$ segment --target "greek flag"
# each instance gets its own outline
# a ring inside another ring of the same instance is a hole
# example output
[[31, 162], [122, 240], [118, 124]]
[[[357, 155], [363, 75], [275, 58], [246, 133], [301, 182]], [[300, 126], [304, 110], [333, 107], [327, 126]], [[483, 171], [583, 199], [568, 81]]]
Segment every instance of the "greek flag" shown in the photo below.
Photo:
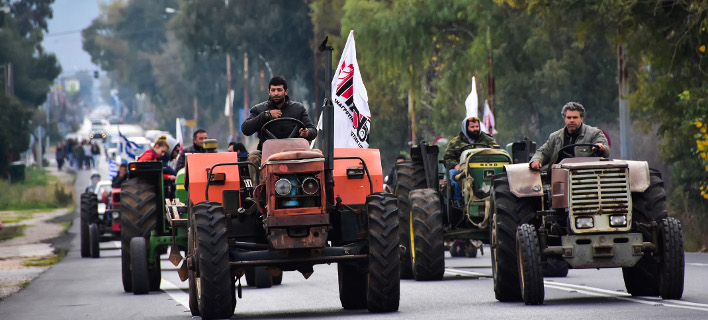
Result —
[[118, 167], [117, 163], [109, 159], [108, 161], [109, 169], [109, 177], [112, 181], [112, 178], [116, 176], [118, 172]]
[[137, 159], [137, 152], [139, 152], [141, 148], [135, 143], [131, 141], [126, 137], [118, 130], [120, 138], [120, 146], [119, 150], [121, 155], [121, 162], [126, 164]]

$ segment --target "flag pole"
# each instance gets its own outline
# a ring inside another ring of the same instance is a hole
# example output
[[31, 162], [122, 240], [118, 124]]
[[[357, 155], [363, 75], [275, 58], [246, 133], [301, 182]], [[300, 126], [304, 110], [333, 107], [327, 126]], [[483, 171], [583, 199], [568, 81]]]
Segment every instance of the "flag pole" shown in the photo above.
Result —
[[[334, 132], [334, 109], [332, 99], [332, 92], [331, 85], [325, 85], [325, 97], [323, 104], [322, 124], [323, 134], [323, 153], [325, 160], [325, 185], [326, 199], [327, 203], [334, 204], [333, 177], [334, 140], [333, 142]], [[329, 84], [332, 80], [332, 57], [333, 47], [327, 45], [328, 37], [325, 37], [324, 41], [320, 44], [319, 51], [324, 53], [326, 58], [325, 71], [325, 84]]]

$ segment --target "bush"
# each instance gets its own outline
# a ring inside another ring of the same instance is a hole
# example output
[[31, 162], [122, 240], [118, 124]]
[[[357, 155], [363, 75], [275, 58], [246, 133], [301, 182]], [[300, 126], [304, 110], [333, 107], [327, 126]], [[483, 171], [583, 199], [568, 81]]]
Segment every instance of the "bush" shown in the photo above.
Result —
[[685, 190], [683, 186], [677, 186], [671, 194], [668, 202], [670, 215], [680, 219], [684, 235], [684, 247], [686, 251], [693, 252], [706, 250], [708, 247], [708, 218], [705, 213], [708, 212], [708, 201], [704, 200], [700, 197], [694, 196]]
[[65, 207], [69, 206], [73, 204], [73, 187], [62, 185], [55, 176], [47, 175], [43, 169], [37, 168], [27, 168], [25, 182], [10, 185], [6, 180], [0, 180], [0, 207], [4, 210], [51, 209]]

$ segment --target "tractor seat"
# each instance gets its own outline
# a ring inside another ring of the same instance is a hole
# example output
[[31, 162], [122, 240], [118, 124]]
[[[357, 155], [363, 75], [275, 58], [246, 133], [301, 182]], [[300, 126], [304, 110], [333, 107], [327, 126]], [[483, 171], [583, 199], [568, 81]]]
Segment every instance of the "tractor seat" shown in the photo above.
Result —
[[274, 139], [268, 140], [263, 143], [262, 151], [261, 166], [262, 166], [268, 161], [294, 160], [301, 159], [310, 159], [323, 157], [322, 153], [316, 151], [312, 151], [308, 142], [308, 141], [302, 138], [290, 138], [286, 139]]

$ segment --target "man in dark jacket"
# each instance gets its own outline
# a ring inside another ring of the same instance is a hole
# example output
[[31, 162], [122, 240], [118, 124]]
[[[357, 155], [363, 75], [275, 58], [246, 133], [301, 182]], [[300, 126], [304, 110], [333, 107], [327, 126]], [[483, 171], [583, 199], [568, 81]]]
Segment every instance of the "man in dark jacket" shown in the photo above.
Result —
[[197, 129], [193, 134], [193, 145], [189, 147], [183, 149], [181, 153], [177, 159], [177, 163], [175, 169], [176, 173], [177, 172], [186, 166], [185, 160], [186, 162], [186, 154], [191, 153], [205, 153], [203, 146], [204, 140], [208, 139], [207, 132], [203, 129]]
[[[267, 122], [280, 118], [292, 118], [301, 121], [305, 127], [299, 130], [299, 136], [308, 140], [312, 140], [316, 137], [317, 133], [316, 129], [309, 117], [305, 108], [301, 103], [290, 100], [288, 96], [287, 80], [280, 76], [276, 76], [269, 81], [269, 99], [256, 105], [250, 109], [250, 116], [242, 123], [242, 131], [244, 135], [250, 136], [258, 131], [259, 142], [257, 150], [249, 154], [249, 161], [253, 162], [260, 166], [261, 151], [263, 143], [267, 138], [260, 132], [262, 128]], [[296, 126], [294, 122], [285, 121], [272, 125], [269, 129], [270, 132], [278, 138], [287, 138]]]
[[460, 158], [464, 149], [468, 146], [475, 144], [482, 144], [473, 148], [484, 148], [484, 145], [491, 147], [498, 144], [493, 137], [481, 131], [479, 118], [475, 117], [462, 120], [461, 126], [461, 132], [450, 140], [446, 151], [444, 155], [444, 162], [449, 171], [449, 176], [453, 190], [453, 201], [457, 201], [461, 200], [462, 190], [460, 183], [453, 178], [461, 173], [460, 168]]

